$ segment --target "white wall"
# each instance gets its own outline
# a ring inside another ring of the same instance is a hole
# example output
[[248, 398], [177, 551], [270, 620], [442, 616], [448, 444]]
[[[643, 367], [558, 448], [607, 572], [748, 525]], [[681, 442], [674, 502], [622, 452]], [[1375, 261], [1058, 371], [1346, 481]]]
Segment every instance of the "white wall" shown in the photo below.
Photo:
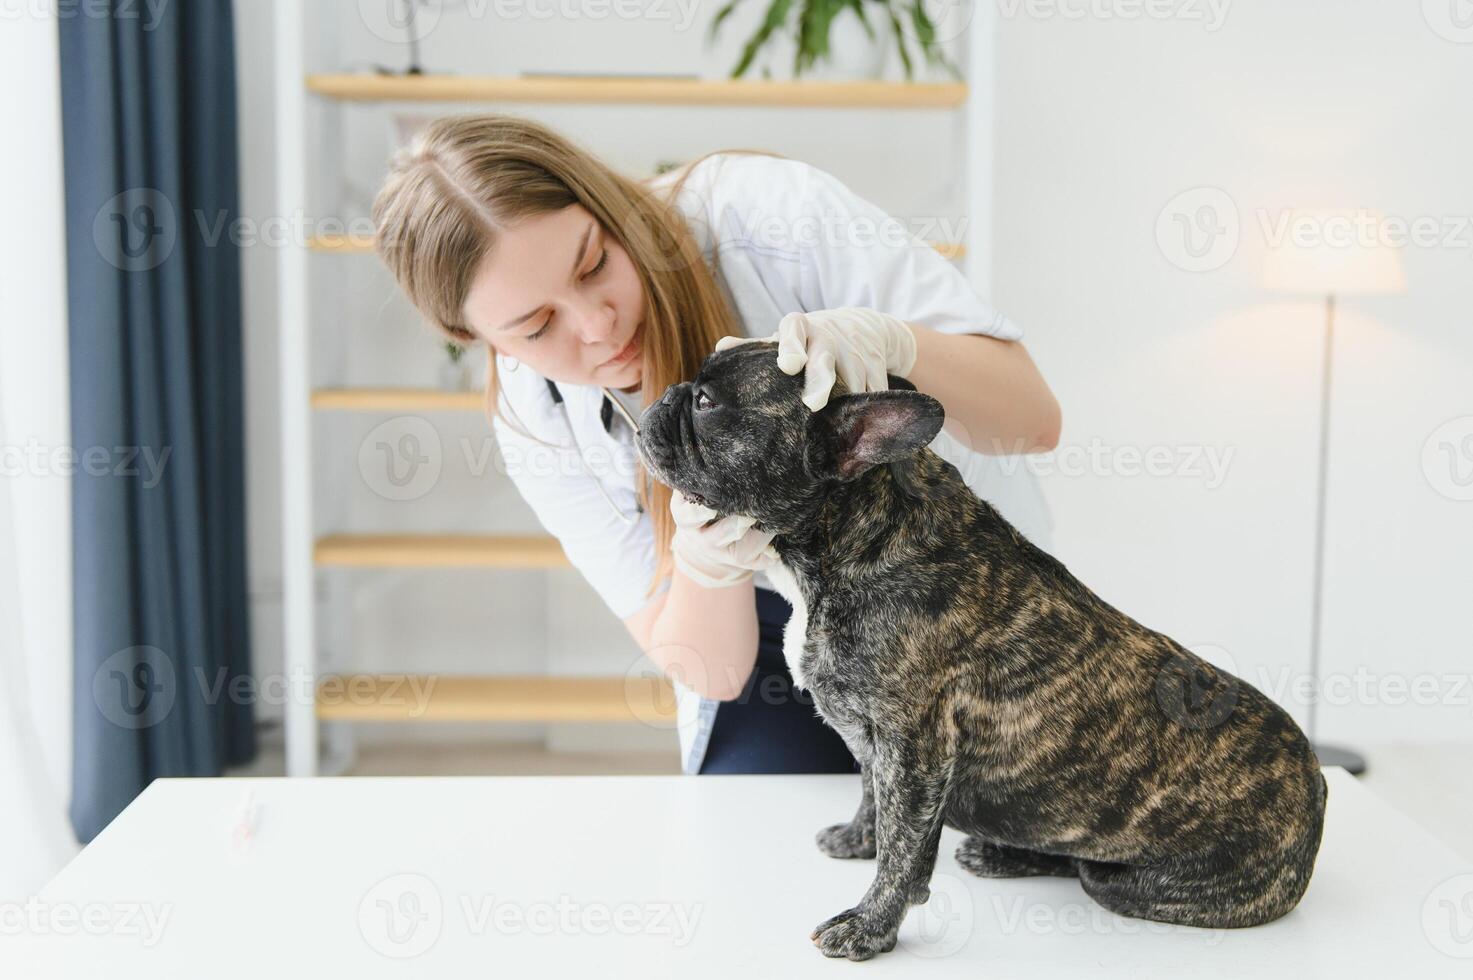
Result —
[[[1338, 324], [1329, 491], [1324, 667], [1337, 697], [1359, 668], [1388, 687], [1320, 708], [1323, 737], [1364, 746], [1391, 739], [1473, 737], [1467, 597], [1473, 589], [1473, 504], [1440, 495], [1423, 464], [1423, 445], [1446, 420], [1463, 418], [1459, 432], [1473, 432], [1473, 234], [1465, 225], [1473, 210], [1473, 121], [1462, 95], [1473, 89], [1473, 47], [1439, 37], [1415, 3], [1236, 0], [1215, 32], [1200, 21], [1048, 16], [1059, 7], [1004, 4], [999, 30], [995, 299], [1028, 330], [1028, 343], [1064, 404], [1064, 447], [1205, 449], [1232, 456], [1220, 487], [1197, 475], [1129, 476], [1117, 468], [1047, 478], [1060, 557], [1110, 602], [1189, 645], [1215, 645], [1253, 683], [1270, 689], [1284, 668], [1307, 670], [1321, 315], [1318, 303], [1270, 296], [1256, 284], [1265, 241], [1256, 212], [1294, 206], [1373, 208], [1403, 219], [1431, 216], [1459, 234], [1456, 243], [1403, 250], [1410, 292], [1402, 297], [1343, 300]], [[1220, 269], [1184, 272], [1157, 241], [1157, 218], [1177, 194], [1204, 186], [1225, 190], [1241, 216], [1240, 248]], [[1440, 705], [1399, 707], [1397, 685], [1425, 675], [1441, 692]], [[1473, 441], [1459, 462], [1473, 473]]]

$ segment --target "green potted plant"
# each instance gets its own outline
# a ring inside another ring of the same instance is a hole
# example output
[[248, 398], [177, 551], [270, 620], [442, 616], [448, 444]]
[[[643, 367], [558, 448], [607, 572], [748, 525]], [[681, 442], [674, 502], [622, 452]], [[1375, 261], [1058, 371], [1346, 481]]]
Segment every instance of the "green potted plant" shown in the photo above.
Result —
[[[792, 75], [796, 78], [822, 64], [833, 65], [838, 61], [830, 44], [830, 28], [837, 28], [846, 49], [841, 57], [852, 62], [853, 51], [847, 50], [859, 42], [852, 23], [856, 20], [872, 43], [878, 39], [870, 16], [889, 26], [907, 79], [913, 79], [914, 63], [907, 41], [914, 42], [926, 63], [943, 68], [955, 79], [961, 79], [961, 72], [943, 53], [937, 34], [937, 26], [925, 8], [923, 0], [771, 0], [758, 27], [747, 40], [730, 77], [739, 79], [749, 70], [760, 52], [789, 38], [793, 51]], [[714, 15], [708, 32], [707, 43], [714, 41], [721, 27], [742, 0], [728, 0]], [[840, 73], [876, 76], [886, 48], [874, 43], [871, 52], [879, 57], [870, 68]]]

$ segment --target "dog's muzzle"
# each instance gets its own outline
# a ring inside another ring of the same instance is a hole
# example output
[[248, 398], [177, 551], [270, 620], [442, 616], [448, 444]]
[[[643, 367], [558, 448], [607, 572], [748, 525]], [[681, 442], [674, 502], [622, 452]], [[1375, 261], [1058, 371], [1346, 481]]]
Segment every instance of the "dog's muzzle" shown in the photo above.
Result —
[[637, 441], [646, 463], [658, 478], [672, 485], [671, 476], [678, 474], [681, 456], [688, 456], [694, 435], [691, 418], [691, 384], [687, 382], [670, 386], [657, 402], [650, 405], [639, 417], [639, 432]]

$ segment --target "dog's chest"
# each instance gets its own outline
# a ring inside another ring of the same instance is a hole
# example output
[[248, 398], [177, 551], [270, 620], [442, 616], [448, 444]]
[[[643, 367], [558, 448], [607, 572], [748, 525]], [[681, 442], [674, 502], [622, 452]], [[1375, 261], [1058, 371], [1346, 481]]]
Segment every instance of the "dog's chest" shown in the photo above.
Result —
[[800, 690], [806, 690], [807, 684], [803, 670], [803, 660], [806, 642], [807, 624], [807, 609], [805, 601], [794, 574], [787, 565], [779, 563], [765, 570], [775, 589], [792, 607], [792, 613], [784, 629], [783, 638], [783, 651], [786, 663], [795, 685]]
[[784, 630], [783, 648], [785, 660], [797, 689], [810, 692], [816, 707], [826, 722], [838, 731], [856, 754], [862, 754], [868, 739], [868, 704], [873, 692], [868, 692], [852, 678], [839, 678], [839, 674], [858, 652], [850, 649], [846, 655], [833, 648], [832, 625], [814, 620], [795, 575], [787, 565], [779, 565], [766, 571], [774, 587], [792, 606], [793, 612]]

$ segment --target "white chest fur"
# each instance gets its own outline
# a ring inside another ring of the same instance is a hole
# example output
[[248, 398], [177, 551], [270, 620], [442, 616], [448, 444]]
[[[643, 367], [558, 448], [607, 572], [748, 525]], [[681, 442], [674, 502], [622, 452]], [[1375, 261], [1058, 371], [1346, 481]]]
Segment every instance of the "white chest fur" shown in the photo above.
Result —
[[792, 606], [793, 612], [784, 629], [783, 640], [784, 657], [796, 688], [802, 692], [808, 686], [800, 668], [805, 645], [807, 625], [807, 612], [801, 591], [792, 572], [785, 564], [778, 563], [764, 570], [776, 591]]

